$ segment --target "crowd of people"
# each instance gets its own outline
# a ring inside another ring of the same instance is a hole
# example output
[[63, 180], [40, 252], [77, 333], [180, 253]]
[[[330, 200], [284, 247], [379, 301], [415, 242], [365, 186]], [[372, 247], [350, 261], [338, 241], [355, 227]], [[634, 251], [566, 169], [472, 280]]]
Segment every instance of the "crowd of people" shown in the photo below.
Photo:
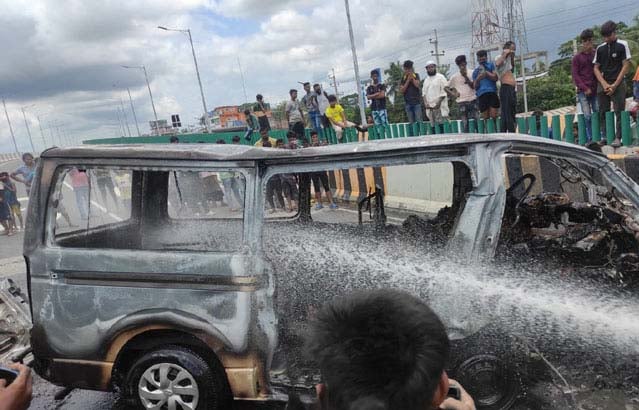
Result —
[[[470, 119], [499, 119], [498, 131], [508, 133], [517, 132], [516, 115], [517, 111], [516, 44], [510, 40], [503, 44], [501, 53], [491, 62], [487, 50], [479, 50], [476, 54], [477, 67], [469, 69], [467, 55], [458, 55], [455, 60], [458, 71], [448, 79], [439, 71], [435, 61], [428, 61], [425, 66], [427, 76], [422, 80], [415, 70], [414, 61], [404, 60], [399, 90], [403, 98], [407, 121], [411, 124], [425, 120], [429, 121], [442, 133], [445, 122], [450, 118], [450, 103], [453, 99], [457, 105], [463, 131], [467, 133]], [[620, 113], [624, 110], [626, 90], [624, 80], [630, 66], [630, 50], [626, 41], [617, 38], [615, 22], [607, 21], [600, 27], [604, 42], [596, 48], [593, 44], [594, 33], [589, 28], [581, 33], [581, 50], [572, 60], [572, 77], [577, 90], [578, 102], [586, 120], [588, 142], [592, 140], [591, 117], [596, 112], [602, 117], [600, 134], [605, 135], [605, 113], [613, 109], [616, 115], [616, 145], [620, 136]], [[323, 91], [320, 84], [303, 83], [305, 95], [299, 101], [297, 89], [290, 89], [290, 99], [285, 106], [285, 114], [289, 130], [296, 134], [299, 141], [305, 139], [304, 130], [306, 123], [316, 132], [322, 135], [321, 129], [333, 128], [338, 140], [342, 140], [343, 130], [352, 126], [364, 133], [370, 125], [383, 126], [389, 124], [386, 90], [386, 85], [380, 81], [380, 70], [371, 70], [370, 75], [370, 84], [366, 89], [366, 97], [370, 103], [371, 114], [366, 124], [358, 125], [348, 120], [336, 96]], [[254, 131], [270, 130], [267, 109], [262, 96], [258, 94], [252, 113], [249, 109], [244, 111], [247, 119], [247, 140]], [[639, 67], [634, 77], [634, 99], [639, 103]]]
[[12, 173], [4, 172], [0, 172], [0, 224], [4, 229], [1, 235], [11, 236], [24, 229], [24, 221], [18, 196], [15, 181], [24, 184], [28, 196], [33, 178], [35, 174], [36, 163], [33, 155], [29, 153], [23, 153], [22, 158], [23, 164]]

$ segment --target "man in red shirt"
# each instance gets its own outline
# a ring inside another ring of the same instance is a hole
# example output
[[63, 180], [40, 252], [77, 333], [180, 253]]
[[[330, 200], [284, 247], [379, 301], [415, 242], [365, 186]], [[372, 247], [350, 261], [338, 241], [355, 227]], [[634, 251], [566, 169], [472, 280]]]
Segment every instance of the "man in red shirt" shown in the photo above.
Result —
[[[578, 100], [586, 121], [586, 131], [588, 143], [592, 138], [591, 116], [593, 112], [598, 112], [597, 87], [597, 81], [595, 77], [593, 61], [595, 56], [595, 52], [593, 44], [593, 30], [587, 29], [581, 33], [580, 37], [582, 44], [582, 50], [572, 58], [572, 77], [577, 89]], [[594, 131], [599, 133], [599, 130]]]

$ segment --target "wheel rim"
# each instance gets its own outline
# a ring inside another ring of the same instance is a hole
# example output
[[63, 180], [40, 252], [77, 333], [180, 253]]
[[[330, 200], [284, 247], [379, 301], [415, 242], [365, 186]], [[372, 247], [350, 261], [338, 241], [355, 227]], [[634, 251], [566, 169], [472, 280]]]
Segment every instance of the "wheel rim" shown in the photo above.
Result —
[[197, 383], [192, 375], [185, 368], [173, 363], [160, 363], [152, 366], [145, 371], [141, 377], [138, 386], [138, 394], [141, 401], [146, 409], [169, 410], [196, 410], [199, 398], [199, 391]]

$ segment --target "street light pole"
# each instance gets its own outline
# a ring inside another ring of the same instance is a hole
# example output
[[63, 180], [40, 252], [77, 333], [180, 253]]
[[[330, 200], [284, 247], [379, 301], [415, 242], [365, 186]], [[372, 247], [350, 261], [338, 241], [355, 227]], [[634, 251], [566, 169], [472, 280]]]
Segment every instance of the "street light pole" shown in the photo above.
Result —
[[350, 38], [352, 53], [357, 88], [357, 92], [359, 104], [359, 108], [362, 127], [366, 124], [366, 120], [364, 102], [361, 96], [361, 84], [359, 72], [359, 69], [356, 51], [353, 31], [350, 14], [349, 4], [348, 0], [345, 0], [345, 6]]
[[160, 135], [159, 134], [158, 123], [158, 119], [156, 109], [155, 107], [151, 89], [146, 69], [144, 65], [140, 66], [128, 66], [124, 65], [121, 67], [129, 69], [131, 68], [135, 68], [143, 70], [148, 90], [154, 115], [155, 121], [155, 126], [156, 134]]
[[175, 31], [188, 34], [188, 36], [192, 51], [197, 78], [200, 90], [201, 96], [204, 112], [205, 128], [207, 133], [211, 131], [210, 121], [206, 104], [205, 97], [202, 84], [198, 65], [193, 43], [190, 29], [170, 29], [162, 26], [158, 26], [158, 30], [159, 29], [166, 31]]
[[140, 137], [141, 136], [138, 122], [134, 107], [130, 91], [130, 90], [127, 86], [127, 90], [133, 115], [136, 127], [138, 137]]
[[21, 110], [22, 112], [25, 125], [29, 139], [31, 147], [32, 152], [35, 152], [35, 148], [33, 142], [32, 137], [28, 123], [26, 118], [25, 109], [27, 107], [21, 107]]
[[16, 154], [20, 152], [17, 145], [14, 133], [10, 119], [8, 113], [6, 106], [6, 101], [5, 103], [4, 97], [2, 100], [6, 117], [9, 127]]
[[40, 116], [39, 115], [37, 116], [38, 124], [39, 128], [43, 142], [43, 150], [47, 148], [47, 144], [46, 140], [42, 127]]

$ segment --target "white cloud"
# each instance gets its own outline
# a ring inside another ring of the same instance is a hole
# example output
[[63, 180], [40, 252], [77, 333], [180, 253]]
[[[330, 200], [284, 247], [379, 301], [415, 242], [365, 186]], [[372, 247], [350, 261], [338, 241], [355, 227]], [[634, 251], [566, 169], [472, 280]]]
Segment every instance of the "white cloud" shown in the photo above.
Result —
[[[239, 104], [245, 100], [238, 63], [239, 57], [243, 69], [248, 99], [252, 101], [258, 92], [274, 103], [286, 99], [289, 88], [300, 87], [297, 81], [319, 81], [328, 86], [327, 73], [334, 67], [343, 92], [350, 92], [354, 86], [351, 55], [343, 0], [181, 0], [169, 2], [158, 0], [118, 1], [54, 0], [36, 0], [32, 1], [0, 0], [0, 36], [3, 40], [3, 62], [0, 66], [0, 92], [4, 95], [21, 150], [29, 149], [20, 106], [37, 104], [27, 112], [33, 135], [39, 134], [36, 115], [41, 113], [45, 134], [49, 134], [49, 123], [55, 119], [76, 140], [115, 136], [119, 127], [116, 115], [122, 97], [129, 109], [126, 87], [130, 88], [142, 131], [148, 131], [148, 122], [153, 116], [145, 81], [141, 71], [121, 69], [121, 65], [146, 65], [159, 117], [168, 119], [171, 114], [181, 114], [184, 123], [193, 123], [203, 111], [189, 44], [184, 34], [157, 30], [158, 25], [191, 29], [209, 109], [219, 105]], [[433, 46], [427, 41], [436, 27], [440, 36], [440, 47], [447, 51], [442, 62], [450, 62], [457, 53], [467, 52], [470, 41], [470, 1], [455, 2], [436, 0], [423, 4], [409, 0], [350, 0], [351, 10], [362, 77], [373, 67], [386, 67], [390, 61], [414, 59], [421, 72]], [[596, 14], [610, 8], [611, 0], [586, 8], [587, 17], [575, 24], [578, 9], [557, 13], [550, 12], [580, 4], [577, 0], [568, 0], [559, 5], [543, 0], [528, 0], [526, 12], [533, 17], [529, 29], [555, 22], [557, 29], [537, 33], [528, 40], [532, 49], [547, 48], [552, 52], [560, 42], [571, 37], [577, 29], [599, 20]], [[11, 143], [6, 120], [0, 118], [0, 150], [11, 150]], [[616, 19], [626, 18], [634, 13], [620, 10]], [[560, 22], [568, 16], [573, 22], [571, 27]]]

